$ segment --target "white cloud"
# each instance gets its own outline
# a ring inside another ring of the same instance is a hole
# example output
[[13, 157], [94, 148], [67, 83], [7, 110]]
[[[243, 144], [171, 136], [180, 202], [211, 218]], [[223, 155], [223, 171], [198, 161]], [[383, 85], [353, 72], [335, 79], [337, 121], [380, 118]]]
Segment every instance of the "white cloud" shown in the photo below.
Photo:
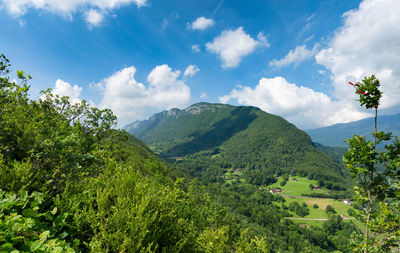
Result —
[[200, 17], [193, 21], [190, 26], [192, 30], [204, 30], [214, 25], [215, 23], [213, 19], [208, 19], [204, 17]]
[[199, 53], [200, 51], [200, 45], [197, 44], [193, 45], [192, 45], [191, 49], [192, 47], [192, 51], [196, 52], [194, 53]]
[[149, 85], [145, 85], [136, 81], [135, 76], [136, 70], [134, 66], [125, 68], [104, 79], [99, 86], [103, 86], [103, 98], [100, 105], [101, 108], [110, 108], [117, 115], [120, 126], [146, 116], [150, 113], [163, 109], [167, 109], [176, 107], [181, 108], [187, 106], [191, 98], [190, 89], [179, 77], [181, 73], [180, 71], [174, 71], [167, 65], [161, 65], [155, 67], [150, 73], [147, 78]]
[[257, 35], [257, 40], [258, 38], [259, 45], [263, 46], [268, 47], [270, 46], [269, 41], [268, 43], [267, 38], [263, 32], [259, 32]]
[[399, 13], [400, 7], [400, 1], [396, 0], [364, 0], [357, 9], [348, 12], [343, 15], [344, 19], [344, 25], [337, 30], [329, 43], [329, 47], [320, 51], [316, 56], [317, 62], [325, 66], [331, 73], [333, 84], [335, 97], [347, 103], [354, 102], [355, 98], [353, 87], [347, 84], [348, 81], [359, 81], [365, 76], [369, 76], [375, 74], [381, 82], [381, 88], [384, 93], [382, 99], [381, 108], [389, 110], [400, 106], [400, 17]]
[[161, 25], [162, 29], [162, 30], [166, 30], [169, 24], [169, 22], [167, 18], [164, 18]]
[[222, 96], [218, 99], [222, 103], [227, 103], [234, 98], [240, 104], [256, 106], [269, 113], [280, 115], [289, 121], [304, 129], [320, 126], [325, 126], [340, 122], [346, 122], [356, 119], [360, 119], [367, 116], [367, 114], [359, 112], [350, 106], [333, 101], [326, 95], [306, 87], [300, 86], [290, 83], [282, 77], [277, 77], [273, 78], [262, 78], [256, 87], [252, 88], [247, 86], [232, 90], [229, 95]]
[[104, 18], [103, 14], [98, 11], [94, 9], [91, 9], [85, 12], [85, 18], [88, 24], [92, 27], [92, 26], [94, 27], [98, 26], [102, 23]]
[[229, 68], [238, 66], [242, 58], [247, 55], [255, 51], [256, 48], [260, 46], [269, 46], [265, 36], [260, 32], [258, 36], [258, 40], [253, 39], [252, 37], [244, 32], [243, 27], [240, 27], [235, 30], [225, 30], [217, 37], [213, 41], [206, 44], [206, 47], [208, 51], [215, 53], [219, 55], [222, 61], [222, 68]]
[[208, 96], [205, 92], [201, 92], [200, 97], [201, 99], [205, 99], [209, 97]]
[[274, 67], [278, 67], [278, 68], [287, 66], [291, 64], [295, 64], [296, 65], [303, 61], [304, 61], [311, 58], [315, 55], [316, 51], [316, 47], [315, 47], [311, 50], [307, 49], [305, 45], [301, 45], [303, 46], [298, 46], [294, 49], [290, 50], [288, 54], [283, 58], [279, 60], [273, 60], [269, 62], [269, 66]]
[[72, 85], [60, 79], [59, 79], [57, 81], [56, 79], [55, 87], [52, 89], [52, 93], [56, 95], [63, 96], [67, 96], [69, 97], [71, 102], [73, 103], [77, 103], [81, 101], [80, 100], [79, 97], [82, 90], [82, 87], [80, 87], [77, 85]]
[[162, 87], [174, 84], [181, 73], [179, 70], [173, 72], [169, 66], [165, 64], [164, 65], [160, 65], [155, 67], [149, 74], [147, 79], [151, 86], [158, 87]]
[[195, 75], [199, 70], [200, 72], [200, 70], [197, 66], [193, 65], [189, 65], [184, 72], [184, 76], [186, 77], [187, 76], [191, 77]]
[[[2, 4], [0, 7], [4, 7], [8, 12], [14, 16], [18, 17], [24, 15], [30, 8], [39, 9], [45, 10], [50, 12], [59, 14], [65, 17], [72, 19], [72, 14], [76, 12], [83, 12], [87, 21], [92, 25], [94, 25], [93, 23], [99, 24], [101, 23], [95, 21], [101, 21], [99, 15], [101, 15], [105, 12], [113, 9], [118, 8], [123, 5], [135, 4], [139, 7], [145, 6], [147, 1], [148, 0], [0, 0]], [[88, 13], [88, 9], [98, 9], [97, 14], [93, 12], [91, 18], [92, 23], [88, 19], [87, 15]]]

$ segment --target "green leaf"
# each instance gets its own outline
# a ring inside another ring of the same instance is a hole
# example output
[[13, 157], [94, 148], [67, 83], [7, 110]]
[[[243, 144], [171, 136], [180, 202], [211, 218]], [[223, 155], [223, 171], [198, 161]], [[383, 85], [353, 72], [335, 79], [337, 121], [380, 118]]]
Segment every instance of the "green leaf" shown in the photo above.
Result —
[[35, 241], [31, 244], [30, 249], [32, 252], [33, 252], [39, 249], [40, 248], [42, 244], [41, 241]]
[[24, 209], [22, 212], [22, 213], [25, 217], [29, 217], [32, 218], [36, 217], [38, 213], [31, 209]]
[[65, 221], [68, 216], [68, 214], [64, 213], [60, 215], [55, 218], [54, 223], [55, 226], [61, 226], [65, 225]]
[[10, 243], [5, 243], [1, 245], [0, 249], [6, 251], [10, 251], [14, 249], [13, 245]]
[[45, 242], [50, 235], [50, 231], [47, 230], [47, 231], [42, 232], [40, 235], [40, 242], [43, 243]]

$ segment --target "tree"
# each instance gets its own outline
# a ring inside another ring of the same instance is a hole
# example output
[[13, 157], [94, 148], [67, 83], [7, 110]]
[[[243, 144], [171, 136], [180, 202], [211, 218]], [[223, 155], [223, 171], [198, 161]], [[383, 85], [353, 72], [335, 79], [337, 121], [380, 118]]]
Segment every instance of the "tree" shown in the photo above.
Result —
[[[365, 223], [365, 231], [353, 237], [353, 241], [355, 246], [355, 250], [359, 252], [373, 252], [377, 251], [388, 250], [392, 247], [399, 246], [400, 230], [400, 218], [399, 214], [400, 202], [399, 182], [400, 172], [400, 143], [398, 137], [392, 138], [390, 133], [378, 132], [377, 126], [378, 110], [382, 93], [379, 89], [380, 83], [373, 74], [371, 77], [365, 77], [362, 81], [355, 84], [349, 83], [356, 88], [356, 92], [359, 96], [360, 105], [368, 109], [373, 109], [375, 113], [375, 117], [373, 137], [373, 141], [367, 141], [364, 136], [355, 135], [346, 141], [350, 147], [343, 157], [343, 161], [353, 177], [357, 178], [357, 184], [354, 188], [355, 200], [363, 206], [363, 210], [356, 210], [356, 217]], [[377, 151], [377, 145], [388, 141], [392, 141], [392, 143], [384, 145], [384, 151]]]
[[331, 205], [327, 205], [325, 211], [325, 212], [329, 214], [330, 213], [335, 214], [333, 213], [337, 213], [336, 212], [332, 206]]

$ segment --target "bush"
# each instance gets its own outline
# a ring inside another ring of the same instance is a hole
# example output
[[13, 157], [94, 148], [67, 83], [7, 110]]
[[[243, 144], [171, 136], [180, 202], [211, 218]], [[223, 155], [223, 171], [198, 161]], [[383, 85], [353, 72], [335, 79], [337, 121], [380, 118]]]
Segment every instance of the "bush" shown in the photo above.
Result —
[[326, 213], [331, 214], [335, 214], [336, 212], [332, 206], [331, 205], [327, 205], [326, 209], [325, 210]]

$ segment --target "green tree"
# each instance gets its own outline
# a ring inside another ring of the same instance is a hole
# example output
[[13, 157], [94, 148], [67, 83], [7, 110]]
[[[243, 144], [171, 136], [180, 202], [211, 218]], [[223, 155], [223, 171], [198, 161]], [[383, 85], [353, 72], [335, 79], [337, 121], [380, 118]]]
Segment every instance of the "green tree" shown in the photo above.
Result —
[[325, 211], [325, 212], [329, 214], [329, 213], [333, 214], [336, 213], [336, 212], [332, 206], [331, 205], [327, 205]]
[[[400, 228], [399, 203], [400, 199], [399, 184], [400, 170], [400, 143], [398, 137], [392, 138], [390, 133], [378, 132], [377, 122], [378, 116], [378, 110], [382, 93], [379, 89], [380, 83], [373, 74], [371, 77], [365, 77], [362, 81], [355, 84], [349, 83], [356, 88], [356, 92], [359, 96], [360, 105], [368, 109], [373, 109], [375, 113], [375, 120], [373, 136], [373, 141], [367, 141], [364, 136], [355, 135], [346, 141], [350, 147], [343, 157], [343, 161], [353, 177], [357, 178], [358, 182], [354, 189], [355, 200], [363, 206], [363, 210], [357, 212], [356, 217], [365, 223], [365, 229], [364, 233], [359, 233], [353, 239], [356, 251], [363, 252], [387, 251], [392, 247], [399, 246]], [[381, 143], [392, 140], [392, 143], [384, 145], [385, 149], [379, 152], [376, 147]]]

